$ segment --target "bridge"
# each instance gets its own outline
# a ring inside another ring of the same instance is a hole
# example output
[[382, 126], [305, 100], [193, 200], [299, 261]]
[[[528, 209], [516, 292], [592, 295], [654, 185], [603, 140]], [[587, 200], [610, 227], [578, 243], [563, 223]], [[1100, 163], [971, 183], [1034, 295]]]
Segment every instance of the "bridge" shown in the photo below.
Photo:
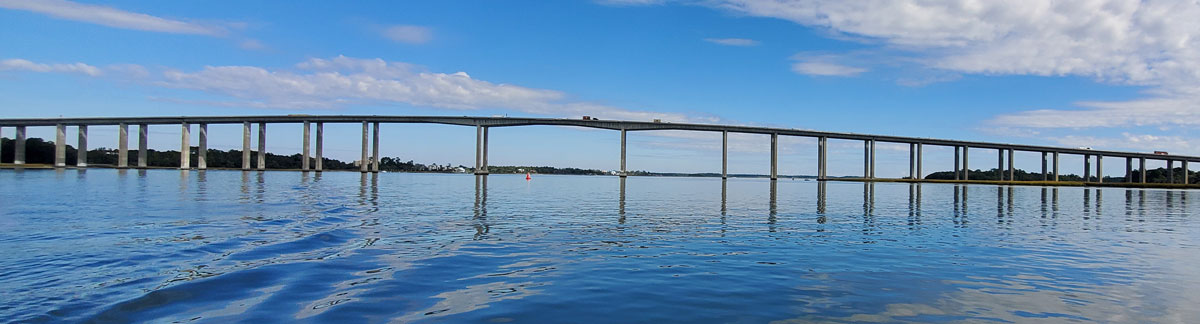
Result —
[[[923, 172], [923, 146], [928, 145], [954, 147], [954, 180], [970, 181], [968, 148], [997, 150], [1001, 180], [1015, 180], [1014, 151], [1041, 153], [1041, 173], [1043, 181], [1059, 181], [1059, 157], [1063, 154], [1081, 155], [1084, 161], [1084, 182], [1092, 181], [1094, 169], [1096, 182], [1103, 182], [1102, 165], [1104, 158], [1125, 158], [1125, 183], [1146, 183], [1146, 172], [1140, 173], [1140, 179], [1133, 179], [1134, 161], [1144, 172], [1148, 160], [1166, 161], [1169, 181], [1175, 184], [1174, 163], [1179, 162], [1183, 170], [1182, 182], [1186, 186], [1189, 162], [1200, 161], [1200, 157], [1043, 146], [880, 135], [764, 127], [686, 123], [579, 119], [509, 117], [340, 115], [288, 115], [281, 116], [109, 117], [0, 119], [0, 135], [6, 126], [16, 129], [14, 164], [25, 165], [26, 127], [56, 127], [55, 168], [66, 168], [66, 131], [68, 126], [76, 127], [78, 132], [78, 153], [77, 167], [87, 167], [87, 130], [89, 126], [119, 126], [117, 168], [128, 168], [128, 125], [138, 125], [138, 151], [136, 168], [147, 168], [148, 126], [153, 125], [179, 125], [182, 129], [180, 151], [180, 169], [189, 169], [191, 165], [191, 125], [198, 125], [197, 169], [206, 170], [207, 126], [211, 124], [243, 124], [242, 170], [251, 170], [251, 145], [252, 125], [257, 125], [257, 169], [265, 169], [267, 125], [284, 123], [303, 124], [302, 171], [322, 171], [323, 127], [325, 123], [362, 123], [361, 172], [379, 172], [379, 124], [384, 123], [415, 123], [457, 125], [476, 128], [475, 174], [488, 175], [488, 132], [490, 128], [540, 125], [584, 127], [619, 131], [621, 140], [620, 163], [620, 177], [626, 177], [626, 133], [630, 131], [673, 130], [722, 133], [722, 178], [728, 178], [728, 133], [762, 134], [771, 136], [770, 179], [778, 179], [778, 136], [814, 137], [817, 141], [818, 166], [816, 172], [818, 180], [827, 180], [828, 139], [863, 141], [864, 147], [863, 180], [875, 180], [875, 142], [909, 144], [909, 179], [919, 180]], [[311, 130], [314, 123], [316, 127], [314, 163], [310, 163]]]

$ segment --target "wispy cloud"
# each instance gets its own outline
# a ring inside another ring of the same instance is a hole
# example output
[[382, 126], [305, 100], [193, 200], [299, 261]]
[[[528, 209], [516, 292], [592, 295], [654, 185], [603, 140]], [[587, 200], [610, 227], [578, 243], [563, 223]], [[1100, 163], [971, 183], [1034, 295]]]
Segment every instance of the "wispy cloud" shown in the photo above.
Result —
[[41, 72], [78, 73], [93, 76], [101, 76], [102, 70], [94, 66], [82, 63], [56, 64], [47, 64], [37, 63], [22, 59], [6, 59], [0, 61], [0, 71], [9, 70]]
[[179, 34], [190, 34], [216, 36], [226, 35], [229, 31], [221, 25], [190, 22], [163, 18], [145, 14], [126, 11], [106, 6], [79, 3], [63, 0], [0, 0], [0, 8], [30, 11], [61, 19], [90, 23], [117, 28]]
[[[929, 68], [957, 73], [994, 75], [1081, 76], [1108, 83], [1150, 87], [1146, 98], [1127, 101], [1081, 102], [1073, 107], [1054, 107], [998, 116], [991, 123], [1006, 127], [1063, 128], [1096, 127], [1128, 127], [1140, 125], [1195, 125], [1200, 116], [1200, 66], [1200, 19], [1200, 3], [1184, 0], [1136, 1], [1097, 0], [1053, 1], [990, 1], [965, 3], [952, 1], [891, 0], [846, 1], [836, 0], [712, 0], [706, 4], [751, 16], [778, 18], [844, 35], [861, 38], [868, 45], [874, 43], [885, 49], [924, 58], [917, 63]], [[793, 72], [820, 75], [852, 75], [863, 72], [860, 68], [829, 61], [802, 61], [793, 64]], [[900, 84], [922, 85], [926, 82], [901, 79]]]
[[434, 37], [431, 29], [427, 27], [410, 25], [397, 25], [386, 28], [381, 32], [384, 37], [397, 42], [409, 44], [423, 44], [429, 42]]
[[756, 46], [760, 44], [758, 41], [752, 39], [738, 38], [705, 38], [704, 40], [711, 43], [728, 46], [738, 46], [743, 47]]
[[798, 54], [792, 57], [793, 63], [791, 68], [793, 72], [806, 75], [823, 76], [837, 76], [844, 77], [855, 76], [868, 70], [865, 68], [857, 67], [840, 64], [835, 62], [838, 58], [828, 55], [812, 55]]
[[44, 64], [21, 59], [0, 60], [0, 70], [16, 70], [49, 73], [80, 73], [92, 76], [131, 80], [162, 87], [193, 90], [223, 98], [218, 100], [193, 101], [169, 98], [155, 98], [160, 101], [198, 103], [218, 106], [235, 107], [303, 109], [318, 108], [341, 108], [359, 105], [393, 105], [398, 104], [454, 110], [497, 109], [542, 116], [569, 117], [588, 115], [603, 119], [684, 122], [712, 123], [720, 120], [714, 117], [701, 115], [630, 110], [592, 102], [573, 100], [565, 93], [556, 90], [532, 88], [476, 79], [464, 72], [442, 73], [425, 71], [417, 65], [400, 62], [339, 56], [327, 59], [313, 58], [298, 64], [292, 69], [270, 69], [253, 66], [207, 66], [197, 71], [186, 71], [175, 69], [160, 69], [154, 72], [140, 65], [128, 64], [99, 68], [82, 63], [64, 64]]

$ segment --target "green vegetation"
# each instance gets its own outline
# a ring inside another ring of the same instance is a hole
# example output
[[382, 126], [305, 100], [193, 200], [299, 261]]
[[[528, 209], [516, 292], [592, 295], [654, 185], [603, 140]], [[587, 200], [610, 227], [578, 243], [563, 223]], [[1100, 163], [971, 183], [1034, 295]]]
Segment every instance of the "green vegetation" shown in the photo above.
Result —
[[[412, 161], [402, 162], [398, 157], [380, 157], [380, 170], [389, 171], [418, 172], [452, 172], [472, 169], [461, 166], [416, 163]], [[26, 163], [35, 164], [53, 164], [55, 147], [53, 142], [37, 138], [29, 138], [26, 142]], [[242, 168], [242, 150], [225, 151], [209, 149], [206, 158], [207, 166], [211, 168]], [[153, 167], [178, 167], [181, 152], [171, 150], [167, 151], [147, 150], [147, 165]], [[266, 153], [266, 167], [270, 169], [301, 169], [302, 159], [301, 154], [282, 155]], [[118, 154], [117, 149], [99, 148], [88, 151], [88, 165], [103, 165], [116, 166]], [[15, 141], [3, 138], [0, 142], [0, 163], [12, 163]], [[335, 159], [323, 158], [323, 169], [328, 170], [358, 170], [358, 166]], [[66, 151], [66, 164], [75, 166], [77, 159], [77, 149], [67, 144]], [[128, 160], [131, 165], [137, 165], [137, 149], [131, 149], [128, 153]], [[192, 147], [191, 167], [196, 167], [198, 148]], [[252, 151], [251, 168], [258, 168], [257, 151]], [[315, 159], [311, 158], [311, 164], [315, 166]]]

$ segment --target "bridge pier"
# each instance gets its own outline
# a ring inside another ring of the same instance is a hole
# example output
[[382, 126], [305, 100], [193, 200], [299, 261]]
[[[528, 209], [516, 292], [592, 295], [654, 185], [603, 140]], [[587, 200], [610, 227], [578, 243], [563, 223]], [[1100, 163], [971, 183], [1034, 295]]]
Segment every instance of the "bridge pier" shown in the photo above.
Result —
[[1086, 183], [1091, 182], [1091, 155], [1085, 153], [1084, 158], [1084, 173], [1083, 182]]
[[909, 179], [916, 179], [916, 143], [909, 143]]
[[1189, 184], [1189, 164], [1187, 160], [1183, 160], [1181, 161], [1183, 174], [1182, 184], [1186, 185]]
[[1147, 174], [1146, 160], [1143, 156], [1142, 158], [1139, 158], [1139, 165], [1141, 169], [1140, 176], [1139, 174], [1140, 179], [1140, 183], [1146, 183], [1147, 181], [1147, 177], [1146, 172]]
[[771, 133], [771, 154], [770, 179], [775, 181], [778, 177], [778, 170], [777, 166], [778, 158], [778, 133]]
[[302, 152], [301, 171], [309, 171], [310, 167], [310, 161], [309, 157], [310, 147], [310, 130], [311, 126], [309, 121], [303, 121], [303, 128]]
[[963, 145], [963, 163], [962, 180], [969, 180], [969, 146]]
[[1103, 169], [1102, 167], [1103, 155], [1097, 155], [1096, 158], [1096, 169], [1097, 183], [1103, 183]]
[[954, 175], [954, 180], [962, 180], [961, 173], [962, 175], [961, 168], [961, 146], [954, 146], [954, 169], [953, 167]]
[[[380, 158], [380, 122], [374, 122], [372, 126], [372, 152], [371, 171], [377, 174], [380, 170], [380, 164], [379, 166]], [[486, 173], [487, 157], [487, 148], [486, 144], [487, 138], [487, 130], [485, 127], [484, 134], [484, 140], [485, 144], [484, 149], [484, 169]]]
[[1001, 148], [1002, 149], [998, 149], [998, 166], [996, 170], [997, 174], [997, 179], [1002, 181], [1005, 180], [1004, 175], [1004, 161], [1005, 161], [1004, 157], [1005, 149]]
[[870, 140], [864, 140], [864, 162], [863, 160], [864, 165], [863, 178], [868, 180], [870, 177], [871, 163], [871, 157]]
[[923, 179], [923, 143], [916, 143], [917, 154], [916, 161], [916, 179], [918, 180]]
[[1011, 181], [1016, 181], [1015, 177], [1015, 173], [1014, 160], [1015, 154], [1014, 150], [1010, 148], [1008, 151], [1008, 179]]
[[266, 123], [260, 122], [258, 126], [258, 146], [257, 163], [258, 161], [257, 169], [261, 171], [262, 170], [266, 170], [266, 153], [267, 155], [266, 146]]
[[243, 139], [242, 162], [242, 171], [249, 171], [251, 168], [251, 125], [248, 121], [243, 123]]
[[77, 162], [76, 164], [77, 168], [87, 168], [87, 150], [88, 125], [79, 125], [77, 128], [78, 135], [77, 144]]
[[[728, 131], [722, 131], [722, 179], [728, 179]], [[622, 166], [624, 165], [624, 130], [622, 130]], [[624, 166], [621, 171], [624, 171]]]
[[876, 158], [876, 142], [873, 138], [870, 141], [870, 178], [875, 180], [876, 176], [875, 174]]
[[14, 165], [24, 165], [26, 162], [26, 126], [16, 126], [16, 130], [14, 148]]
[[827, 137], [818, 137], [818, 180], [827, 180], [827, 162], [828, 158], [827, 151]]
[[323, 172], [323, 123], [319, 121], [316, 125], [316, 136], [315, 159], [315, 171], [319, 172]]
[[1172, 160], [1167, 160], [1167, 165], [1168, 183], [1175, 183], [1174, 170], [1174, 161]]
[[54, 163], [54, 168], [65, 168], [66, 164], [66, 132], [64, 124], [56, 124], [56, 133]]
[[[368, 150], [368, 136], [369, 126], [367, 121], [363, 121], [362, 124], [361, 152], [360, 165], [360, 172], [365, 173], [369, 171]], [[478, 165], [478, 146], [477, 148], [477, 167]]]
[[118, 130], [119, 134], [118, 139], [118, 148], [117, 167], [121, 169], [128, 168], [128, 125], [124, 123], [120, 123], [118, 126]]
[[139, 124], [139, 131], [138, 162], [137, 167], [140, 169], [145, 169], [148, 164], [148, 124]]
[[[626, 137], [627, 133], [625, 129], [621, 129], [620, 134], [620, 169], [619, 176], [623, 178], [627, 177], [626, 160]], [[725, 162], [727, 165], [727, 160]]]
[[190, 126], [187, 122], [181, 123], [181, 139], [180, 162], [180, 169], [185, 170], [190, 169]]
[[1124, 180], [1125, 183], [1131, 183], [1133, 182], [1132, 167], [1133, 163], [1133, 159], [1130, 157], [1126, 157], [1125, 179]]
[[1047, 181], [1049, 180], [1048, 176], [1047, 159], [1048, 153], [1043, 151], [1044, 152], [1040, 152], [1041, 154], [1041, 169], [1042, 181]]
[[1053, 176], [1053, 181], [1058, 182], [1059, 180], [1060, 169], [1059, 168], [1059, 154], [1056, 150], [1056, 152], [1053, 152], [1053, 172], [1054, 178]]
[[477, 136], [476, 159], [475, 175], [488, 175], [487, 162], [488, 127], [477, 125]]
[[207, 170], [207, 153], [208, 149], [207, 128], [207, 124], [203, 123], [200, 123], [198, 128], [199, 134], [198, 140], [199, 140], [198, 146], [197, 159], [197, 170]]

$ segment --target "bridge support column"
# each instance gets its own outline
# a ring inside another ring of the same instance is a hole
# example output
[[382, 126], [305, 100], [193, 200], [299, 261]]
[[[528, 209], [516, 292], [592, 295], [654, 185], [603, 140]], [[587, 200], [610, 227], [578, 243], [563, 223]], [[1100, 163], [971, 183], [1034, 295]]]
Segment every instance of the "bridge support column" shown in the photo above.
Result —
[[138, 162], [137, 167], [141, 169], [145, 169], [148, 165], [148, 124], [139, 124], [139, 137], [138, 158]]
[[620, 150], [620, 171], [619, 176], [623, 178], [627, 176], [626, 161], [626, 137], [627, 133], [625, 129], [622, 129], [620, 133], [620, 141], [621, 145]]
[[1015, 155], [1014, 150], [1010, 148], [1008, 151], [1008, 156], [1007, 160], [1008, 168], [1008, 181], [1015, 181], [1015, 174], [1014, 159]]
[[962, 180], [969, 180], [969, 146], [963, 145], [963, 163]]
[[777, 166], [778, 158], [778, 133], [771, 133], [771, 155], [770, 178], [772, 180], [776, 180], [778, 177], [778, 170]]
[[[728, 176], [728, 131], [723, 131], [722, 134], [722, 178], [727, 180]], [[622, 152], [624, 152], [624, 136], [622, 136]], [[622, 156], [622, 162], [624, 159]], [[623, 161], [621, 165], [624, 165]]]
[[1189, 184], [1189, 164], [1187, 160], [1183, 160], [1182, 162], [1181, 160], [1183, 174], [1182, 183], [1186, 185]]
[[[377, 173], [380, 171], [380, 129], [380, 122], [374, 122], [372, 126], [372, 152], [371, 171]], [[487, 130], [485, 127], [484, 134], [484, 167], [485, 173], [487, 168], [487, 148], [486, 144], [487, 140]]]
[[309, 171], [310, 167], [310, 158], [309, 154], [310, 150], [310, 133], [311, 125], [309, 121], [303, 121], [303, 128], [302, 152], [301, 171]]
[[65, 125], [61, 124], [57, 124], [56, 128], [55, 153], [54, 168], [65, 168], [66, 164], [66, 134]]
[[475, 175], [485, 175], [489, 174], [487, 167], [487, 147], [488, 143], [487, 139], [488, 135], [487, 134], [488, 130], [487, 127], [481, 125], [477, 125], [477, 133], [476, 162]]
[[1004, 164], [1005, 160], [1004, 157], [1005, 149], [1000, 148], [1002, 149], [998, 149], [998, 166], [996, 170], [997, 175], [997, 179], [1002, 181], [1005, 180], [1004, 173]]
[[870, 179], [871, 161], [871, 146], [869, 140], [864, 140], [864, 164], [863, 179]]
[[1049, 180], [1048, 173], [1047, 156], [1047, 152], [1040, 152], [1041, 154], [1041, 169], [1042, 181], [1047, 181]]
[[827, 180], [828, 155], [827, 154], [827, 137], [818, 137], [818, 172], [817, 176], [819, 181], [822, 180]]
[[250, 122], [243, 122], [243, 139], [242, 162], [242, 170], [247, 171], [251, 169], [251, 126]]
[[208, 144], [207, 135], [207, 124], [201, 123], [198, 128], [199, 134], [198, 140], [199, 140], [198, 146], [197, 159], [197, 170], [207, 170], [207, 158]]
[[909, 179], [916, 179], [916, 143], [909, 143]]
[[916, 180], [920, 180], [923, 179], [923, 143], [916, 143], [917, 154], [916, 161]]
[[1126, 160], [1125, 177], [1124, 182], [1127, 183], [1132, 183], [1133, 181], [1133, 173], [1132, 175], [1133, 167], [1132, 169], [1133, 164], [1133, 160], [1131, 157], [1127, 157]]
[[24, 165], [26, 162], [26, 126], [15, 126], [16, 130], [14, 148], [14, 165]]
[[1058, 182], [1060, 178], [1059, 177], [1060, 173], [1059, 162], [1059, 154], [1058, 152], [1054, 152], [1052, 153], [1053, 159], [1053, 181]]
[[876, 142], [873, 138], [870, 142], [870, 178], [875, 180], [876, 176], [875, 174], [876, 164]]
[[260, 122], [258, 126], [258, 155], [257, 162], [258, 162], [257, 169], [260, 170], [266, 170], [266, 156], [267, 152], [266, 147], [266, 122]]
[[[369, 164], [368, 155], [369, 151], [368, 144], [369, 125], [367, 121], [363, 121], [362, 124], [361, 155], [360, 161], [360, 172], [365, 173], [369, 171]], [[477, 147], [476, 166], [476, 170], [478, 170], [479, 161], [478, 156], [478, 145]], [[477, 138], [478, 141], [478, 135]]]
[[961, 163], [960, 159], [961, 159], [961, 146], [954, 146], [954, 167], [953, 171], [954, 173], [954, 180], [962, 180]]
[[1097, 155], [1096, 158], [1096, 169], [1097, 183], [1103, 183], [1103, 169], [1102, 165], [1103, 157], [1102, 155]]
[[185, 170], [190, 169], [190, 125], [185, 122], [181, 124], [181, 132], [180, 169]]
[[118, 148], [117, 167], [123, 169], [128, 167], [128, 125], [124, 123], [120, 123], [118, 126]]
[[79, 125], [77, 128], [78, 135], [77, 144], [77, 162], [76, 164], [77, 168], [87, 168], [87, 150], [88, 125]]
[[1140, 158], [1139, 159], [1139, 166], [1141, 170], [1140, 173], [1139, 177], [1140, 179], [1140, 183], [1146, 183], [1147, 181], [1147, 173], [1146, 160], [1144, 157]]
[[1174, 161], [1172, 160], [1167, 160], [1167, 165], [1168, 183], [1175, 183], [1174, 168]]
[[1088, 183], [1086, 182], [1091, 182], [1091, 155], [1086, 155], [1085, 153], [1084, 158], [1084, 173], [1083, 182]]
[[316, 125], [316, 136], [315, 159], [315, 171], [319, 172], [323, 172], [323, 123], [319, 121]]

